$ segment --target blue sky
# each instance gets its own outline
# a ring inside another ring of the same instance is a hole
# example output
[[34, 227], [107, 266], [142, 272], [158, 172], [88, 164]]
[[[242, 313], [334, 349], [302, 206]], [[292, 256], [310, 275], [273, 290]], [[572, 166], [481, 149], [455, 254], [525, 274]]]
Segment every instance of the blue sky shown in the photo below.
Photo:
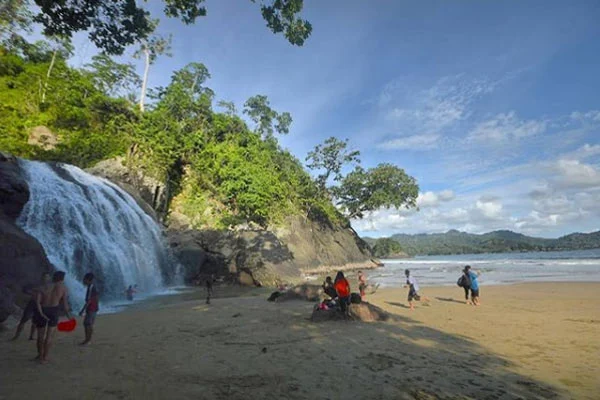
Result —
[[[273, 35], [264, 25], [257, 4], [238, 0], [207, 0], [208, 16], [187, 27], [175, 20], [162, 20], [160, 32], [173, 34], [173, 58], [162, 57], [151, 69], [150, 86], [167, 85], [172, 72], [190, 62], [204, 62], [213, 76], [208, 84], [220, 99], [234, 101], [240, 110], [246, 98], [256, 94], [268, 95], [274, 109], [291, 112], [294, 120], [290, 134], [279, 141], [302, 160], [309, 150], [329, 136], [349, 138], [352, 146], [362, 152], [363, 165], [369, 167], [385, 161], [400, 165], [420, 183], [419, 211], [380, 210], [352, 224], [361, 235], [384, 236], [394, 233], [442, 232], [452, 228], [477, 233], [498, 229], [510, 229], [539, 236], [554, 237], [574, 231], [586, 232], [600, 229], [600, 29], [600, 1], [422, 1], [306, 0], [304, 15], [313, 24], [314, 32], [303, 48], [290, 46], [282, 36]], [[74, 65], [83, 64], [96, 50], [79, 35]]]

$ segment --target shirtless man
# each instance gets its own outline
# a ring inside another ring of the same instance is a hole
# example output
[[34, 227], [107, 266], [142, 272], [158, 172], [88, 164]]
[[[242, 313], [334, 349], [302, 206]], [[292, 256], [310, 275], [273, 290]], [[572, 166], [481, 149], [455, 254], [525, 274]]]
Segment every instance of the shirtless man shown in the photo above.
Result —
[[[22, 317], [18, 325], [14, 337], [10, 340], [17, 340], [23, 330], [25, 325], [29, 320], [33, 318], [36, 312], [36, 292], [42, 288], [50, 284], [50, 274], [47, 272], [43, 272], [41, 279], [41, 283], [39, 287], [30, 288], [23, 291], [31, 295], [31, 298], [23, 312]], [[30, 333], [29, 340], [34, 340], [34, 335], [36, 327], [34, 322], [32, 320]]]
[[37, 293], [36, 300], [37, 312], [34, 319], [38, 332], [37, 338], [38, 360], [42, 363], [47, 363], [48, 359], [48, 353], [51, 346], [58, 322], [59, 314], [59, 306], [61, 301], [68, 318], [71, 319], [68, 301], [68, 294], [67, 289], [64, 283], [65, 272], [57, 271], [53, 273], [52, 284], [44, 287]]

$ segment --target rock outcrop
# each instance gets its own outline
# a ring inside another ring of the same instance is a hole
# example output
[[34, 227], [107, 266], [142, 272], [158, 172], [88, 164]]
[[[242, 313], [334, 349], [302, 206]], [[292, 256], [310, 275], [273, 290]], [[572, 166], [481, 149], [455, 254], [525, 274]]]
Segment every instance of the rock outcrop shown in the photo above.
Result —
[[299, 217], [290, 217], [283, 228], [259, 230], [252, 229], [225, 231], [187, 229], [182, 227], [167, 230], [167, 236], [172, 249], [186, 270], [186, 281], [194, 280], [195, 276], [214, 273], [245, 285], [274, 286], [283, 282], [300, 282], [305, 274], [326, 273], [339, 270], [364, 269], [377, 267], [366, 244], [361, 240], [351, 228], [343, 227], [334, 227]]
[[59, 142], [58, 136], [45, 126], [35, 126], [30, 130], [27, 143], [31, 145], [39, 147], [45, 150], [53, 150]]
[[0, 322], [4, 321], [10, 314], [15, 306], [15, 299], [18, 299], [22, 287], [33, 282], [38, 282], [42, 273], [52, 270], [52, 266], [47, 258], [43, 248], [39, 242], [16, 225], [15, 221], [29, 197], [29, 189], [16, 158], [9, 156], [0, 153]]
[[[356, 321], [368, 322], [383, 321], [387, 321], [391, 317], [389, 313], [378, 307], [366, 302], [350, 305], [349, 309], [350, 319]], [[322, 310], [315, 308], [311, 316], [311, 321], [316, 322], [343, 320], [345, 319], [343, 314], [339, 310], [335, 309]]]
[[138, 170], [132, 168], [128, 168], [124, 157], [116, 157], [116, 158], [105, 160], [86, 170], [88, 173], [105, 178], [116, 184], [131, 195], [145, 212], [156, 219], [162, 219], [167, 211], [167, 197], [166, 188], [164, 184]]

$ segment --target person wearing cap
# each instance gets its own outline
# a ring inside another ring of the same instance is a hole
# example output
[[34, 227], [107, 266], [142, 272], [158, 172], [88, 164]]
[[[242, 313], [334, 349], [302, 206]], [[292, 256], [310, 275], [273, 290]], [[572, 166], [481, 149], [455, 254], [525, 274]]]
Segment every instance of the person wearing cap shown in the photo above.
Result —
[[463, 273], [470, 278], [471, 300], [473, 305], [478, 306], [481, 304], [479, 298], [480, 294], [479, 292], [478, 277], [481, 273], [479, 271], [475, 271], [470, 268], [472, 267], [468, 265], [464, 267]]
[[410, 275], [410, 270], [406, 269], [405, 271], [406, 279], [406, 284], [409, 288], [408, 299], [410, 310], [414, 310], [413, 300], [419, 301], [423, 300], [425, 302], [429, 303], [429, 298], [419, 295], [419, 286], [417, 281], [414, 277]]

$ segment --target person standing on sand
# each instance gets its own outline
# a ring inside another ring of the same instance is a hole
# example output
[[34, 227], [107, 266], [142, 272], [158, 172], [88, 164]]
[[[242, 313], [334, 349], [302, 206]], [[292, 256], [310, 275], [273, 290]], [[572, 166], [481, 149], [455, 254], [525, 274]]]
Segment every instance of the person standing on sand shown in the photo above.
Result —
[[71, 319], [71, 316], [68, 301], [68, 292], [64, 282], [65, 272], [61, 271], [57, 271], [53, 273], [52, 281], [53, 283], [42, 288], [37, 292], [36, 299], [36, 314], [34, 317], [34, 321], [37, 328], [37, 344], [38, 356], [35, 358], [42, 363], [47, 363], [48, 359], [48, 355], [56, 329], [59, 317], [59, 305], [62, 304], [68, 318]]
[[358, 271], [359, 293], [360, 292], [361, 299], [364, 301], [366, 286], [367, 288], [367, 281], [365, 276], [362, 271]]
[[[48, 272], [44, 272], [41, 277], [41, 285], [38, 287], [30, 288], [26, 290], [24, 288], [24, 293], [30, 294], [31, 298], [25, 308], [21, 319], [18, 325], [14, 337], [10, 340], [17, 340], [25, 326], [26, 322], [33, 318], [35, 314], [37, 306], [36, 305], [36, 300], [35, 300], [37, 291], [46, 286], [50, 284], [50, 275]], [[34, 340], [34, 335], [36, 328], [35, 324], [32, 320], [30, 332], [29, 340]]]
[[410, 275], [410, 270], [407, 269], [405, 270], [406, 280], [407, 278], [405, 287], [407, 286], [409, 287], [408, 300], [409, 306], [411, 311], [414, 310], [413, 300], [419, 301], [423, 300], [425, 302], [429, 303], [429, 298], [419, 295], [419, 286], [417, 281], [414, 277]]
[[85, 340], [80, 345], [86, 345], [91, 342], [93, 331], [93, 327], [99, 307], [98, 295], [96, 287], [93, 283], [94, 278], [94, 274], [90, 272], [85, 275], [83, 279], [83, 284], [87, 287], [85, 299], [85, 303], [79, 314], [81, 316], [85, 313], [84, 323], [85, 335]]
[[211, 276], [206, 279], [206, 287], [207, 295], [206, 304], [210, 304], [210, 298], [212, 297], [213, 293], [213, 283], [216, 281], [215, 276], [213, 273]]
[[457, 282], [459, 286], [463, 288], [465, 293], [465, 301], [467, 305], [471, 304], [470, 300], [469, 299], [469, 293], [471, 289], [471, 279], [469, 275], [465, 269], [463, 269], [463, 275], [459, 278], [458, 282]]
[[473, 305], [478, 306], [480, 305], [479, 295], [480, 296], [479, 290], [478, 277], [481, 273], [478, 271], [473, 271], [469, 265], [466, 265], [463, 271], [470, 279], [471, 299]]
[[351, 288], [349, 283], [345, 277], [342, 271], [339, 271], [336, 276], [335, 280], [334, 285], [335, 290], [340, 303], [341, 310], [345, 317], [349, 316], [349, 311], [348, 307], [350, 303]]

